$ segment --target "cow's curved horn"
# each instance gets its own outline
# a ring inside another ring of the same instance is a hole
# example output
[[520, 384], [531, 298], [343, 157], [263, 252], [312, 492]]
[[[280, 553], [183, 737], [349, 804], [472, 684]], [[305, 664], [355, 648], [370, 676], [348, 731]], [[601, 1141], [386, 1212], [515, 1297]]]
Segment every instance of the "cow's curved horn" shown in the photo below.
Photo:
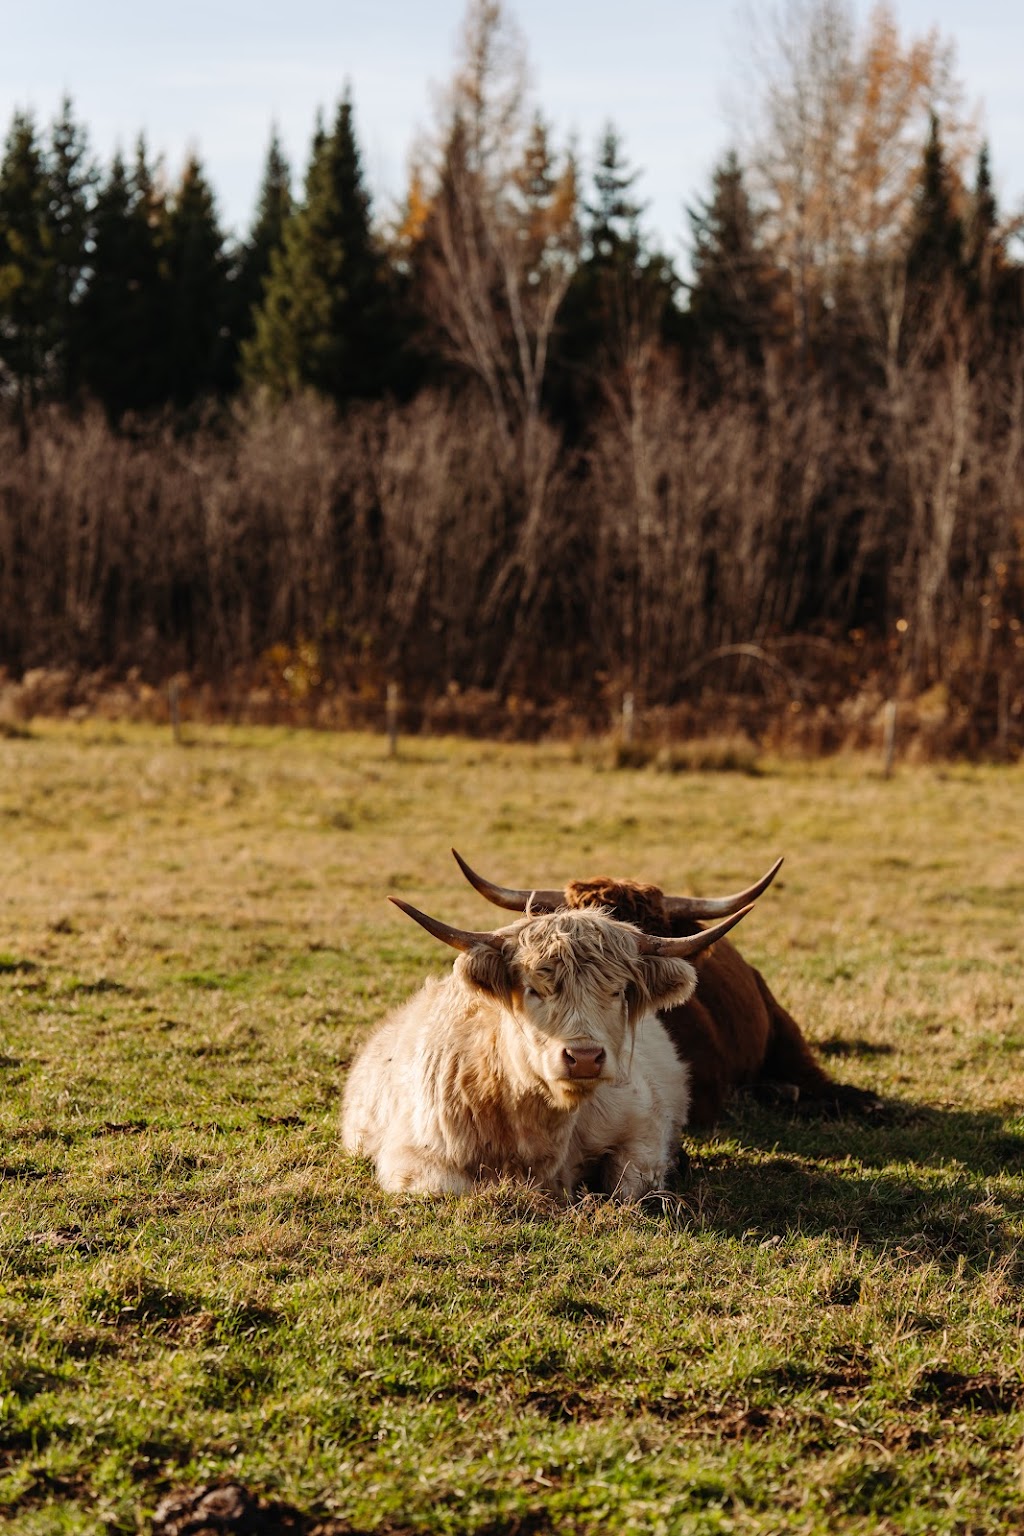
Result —
[[435, 937], [451, 947], [464, 952], [482, 944], [500, 948], [510, 929], [500, 929], [493, 932], [478, 932], [458, 929], [428, 915], [400, 898], [389, 896], [389, 900]]
[[453, 847], [452, 854], [469, 883], [492, 904], [507, 910], [540, 914], [555, 911], [564, 904], [564, 892], [560, 890], [523, 890], [501, 887], [487, 880], [472, 869]]
[[774, 879], [784, 860], [781, 856], [767, 873], [749, 888], [731, 895], [717, 898], [683, 897], [664, 897], [665, 907], [670, 914], [702, 920], [730, 916], [753, 903]]
[[753, 902], [713, 926], [688, 936], [669, 938], [663, 938], [641, 935], [639, 941], [639, 949], [642, 954], [653, 954], [669, 958], [689, 958], [714, 943], [732, 928], [753, 909]]

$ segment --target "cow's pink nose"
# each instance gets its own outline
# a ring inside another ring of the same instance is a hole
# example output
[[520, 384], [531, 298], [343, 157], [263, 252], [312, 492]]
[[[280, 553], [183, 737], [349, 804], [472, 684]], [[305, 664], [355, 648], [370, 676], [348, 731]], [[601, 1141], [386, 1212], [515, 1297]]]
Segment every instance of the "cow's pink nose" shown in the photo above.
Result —
[[602, 1047], [573, 1046], [563, 1048], [563, 1056], [568, 1068], [568, 1078], [573, 1079], [591, 1079], [599, 1077], [606, 1057], [606, 1050]]

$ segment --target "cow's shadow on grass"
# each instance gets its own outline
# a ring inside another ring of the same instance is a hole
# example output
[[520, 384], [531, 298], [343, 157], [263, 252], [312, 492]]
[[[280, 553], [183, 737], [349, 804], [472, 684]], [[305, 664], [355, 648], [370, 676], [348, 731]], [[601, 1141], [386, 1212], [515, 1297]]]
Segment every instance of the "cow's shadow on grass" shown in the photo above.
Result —
[[[673, 1190], [675, 1216], [691, 1225], [763, 1242], [798, 1234], [854, 1239], [872, 1249], [893, 1251], [950, 1265], [964, 1261], [979, 1269], [1021, 1249], [1017, 1232], [1024, 1213], [1024, 1136], [1008, 1132], [1001, 1116], [891, 1103], [881, 1120], [817, 1121], [770, 1112], [740, 1099], [712, 1136], [687, 1139]], [[674, 1211], [671, 1199], [665, 1202], [666, 1215]]]

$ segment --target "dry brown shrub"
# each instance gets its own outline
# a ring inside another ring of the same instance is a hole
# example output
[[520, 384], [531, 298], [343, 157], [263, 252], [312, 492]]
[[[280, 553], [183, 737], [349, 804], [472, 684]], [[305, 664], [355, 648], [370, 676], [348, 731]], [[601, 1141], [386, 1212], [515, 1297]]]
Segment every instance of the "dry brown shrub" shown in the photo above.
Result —
[[12, 424], [0, 422], [0, 664], [6, 668], [2, 707], [8, 719], [79, 709], [167, 719], [167, 681], [187, 679], [187, 707], [213, 718], [298, 719], [325, 726], [381, 723], [386, 684], [402, 686], [402, 728], [525, 736], [609, 730], [624, 692], [635, 696], [638, 731], [659, 744], [741, 734], [780, 751], [878, 750], [887, 701], [897, 700], [901, 752], [1015, 756], [1024, 739], [1024, 387], [1007, 387], [1003, 365], [968, 367], [954, 346], [945, 362], [907, 362], [860, 417], [836, 411], [825, 382], [811, 377], [798, 392], [731, 381], [712, 402], [691, 395], [656, 347], [635, 347], [605, 379], [606, 410], [574, 449], [543, 418], [531, 419], [529, 444], [508, 441], [481, 393], [426, 390], [409, 403], [356, 406], [345, 415], [309, 396], [275, 407], [253, 400], [185, 435], [170, 420], [135, 424], [115, 434], [99, 412], [39, 411], [23, 443]]

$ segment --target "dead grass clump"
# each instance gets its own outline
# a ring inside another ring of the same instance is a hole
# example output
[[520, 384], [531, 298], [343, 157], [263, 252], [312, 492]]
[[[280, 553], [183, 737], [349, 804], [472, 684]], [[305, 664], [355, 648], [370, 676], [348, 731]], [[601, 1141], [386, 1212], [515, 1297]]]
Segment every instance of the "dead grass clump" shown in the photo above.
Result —
[[742, 733], [702, 736], [687, 740], [672, 741], [646, 736], [629, 739], [616, 734], [602, 739], [590, 750], [583, 749], [578, 754], [581, 760], [590, 760], [597, 766], [610, 771], [649, 768], [668, 774], [732, 772], [757, 776], [763, 772], [759, 749], [751, 739]]
[[0, 738], [8, 740], [26, 740], [31, 739], [32, 732], [26, 727], [9, 720], [0, 717]]
[[758, 748], [747, 736], [740, 734], [717, 737], [706, 737], [684, 742], [668, 743], [661, 747], [655, 756], [654, 765], [660, 771], [668, 773], [707, 772], [733, 772], [755, 776], [763, 772]]

